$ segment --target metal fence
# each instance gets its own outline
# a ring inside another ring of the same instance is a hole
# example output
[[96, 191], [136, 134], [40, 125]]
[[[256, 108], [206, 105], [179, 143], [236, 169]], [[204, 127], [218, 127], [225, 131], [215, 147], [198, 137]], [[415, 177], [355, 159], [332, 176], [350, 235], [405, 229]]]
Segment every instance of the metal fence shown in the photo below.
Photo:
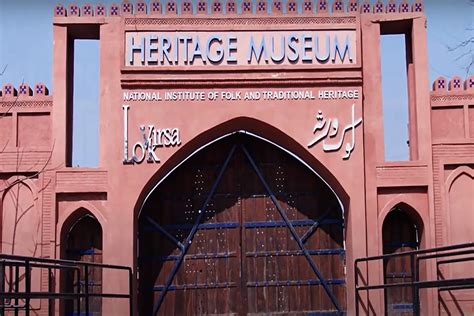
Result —
[[[471, 261], [474, 262], [474, 256], [468, 256], [474, 254], [474, 242], [443, 247], [404, 252], [356, 259], [354, 263], [355, 273], [355, 284], [356, 306], [359, 306], [360, 292], [365, 291], [368, 295], [369, 291], [396, 288], [404, 288], [411, 287], [411, 295], [413, 315], [420, 315], [420, 289], [425, 289], [434, 288], [440, 291], [451, 291], [471, 289], [474, 288], [474, 277], [453, 278], [451, 279], [440, 278], [440, 267], [445, 265]], [[401, 282], [386, 284], [385, 266], [384, 266], [384, 284], [370, 284], [366, 282], [360, 286], [359, 281], [361, 273], [359, 268], [359, 264], [379, 261], [384, 265], [389, 259], [408, 255], [411, 269], [411, 282]], [[436, 280], [421, 280], [420, 275], [420, 263], [429, 260], [436, 260]], [[474, 273], [470, 276], [474, 276]]]
[[[53, 316], [59, 308], [56, 304], [62, 301], [72, 302], [68, 315], [96, 315], [91, 309], [91, 301], [95, 299], [114, 298], [128, 301], [130, 315], [133, 315], [132, 290], [132, 271], [131, 267], [96, 263], [77, 261], [50, 259], [0, 254], [0, 316], [9, 311], [13, 315], [28, 315], [38, 307], [32, 306], [33, 301], [47, 302], [46, 306], [41, 305], [41, 311]], [[101, 273], [105, 270], [123, 271], [128, 277], [128, 293], [104, 293], [91, 290], [93, 284], [89, 279], [90, 272], [95, 269]], [[66, 277], [61, 280], [61, 286], [55, 283], [59, 282], [58, 274], [63, 276], [66, 272], [74, 277], [68, 280], [70, 284], [64, 284]], [[42, 278], [41, 285], [32, 282], [33, 275], [40, 273]], [[64, 290], [68, 288], [73, 290]]]

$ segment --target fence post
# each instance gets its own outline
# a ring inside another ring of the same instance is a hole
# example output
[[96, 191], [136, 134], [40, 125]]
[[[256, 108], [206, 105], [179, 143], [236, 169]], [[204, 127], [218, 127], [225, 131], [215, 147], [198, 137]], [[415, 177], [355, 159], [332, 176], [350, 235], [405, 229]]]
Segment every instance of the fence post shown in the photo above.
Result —
[[133, 286], [132, 282], [133, 278], [132, 269], [130, 268], [128, 269], [129, 273], [129, 308], [130, 312], [129, 316], [133, 316], [133, 311], [134, 313], [133, 306]]
[[84, 293], [85, 295], [85, 312], [86, 316], [89, 316], [89, 283], [88, 268], [88, 264], [86, 264], [84, 265], [85, 271], [84, 275], [85, 289], [84, 287], [85, 291]]
[[414, 263], [412, 267], [413, 297], [413, 304], [414, 316], [418, 316], [420, 315], [419, 296], [419, 292], [418, 294], [419, 289], [417, 285], [414, 283], [418, 282], [419, 261], [417, 257], [415, 259], [415, 254], [412, 254], [412, 262]]
[[19, 297], [18, 299], [19, 289], [20, 271], [19, 272], [20, 267], [19, 264], [16, 264], [15, 267], [15, 282], [12, 281], [12, 278], [10, 278], [11, 282], [11, 288], [14, 284], [15, 289], [15, 293], [18, 295], [15, 298], [15, 305], [14, 309], [15, 313], [15, 316], [18, 316], [19, 314], [18, 308], [19, 304]]
[[358, 308], [359, 308], [358, 304], [359, 300], [358, 283], [358, 279], [357, 262], [358, 264], [357, 260], [354, 261], [354, 265], [355, 283], [355, 303], [356, 315], [360, 314], [359, 313]]
[[[0, 260], [0, 268], [1, 276], [0, 290], [1, 292], [5, 292], [5, 262], [4, 260]], [[5, 299], [3, 296], [0, 296], [0, 315], [4, 315], [4, 311]]]
[[[48, 291], [51, 295], [54, 291], [53, 286], [53, 276], [52, 269], [50, 268], [48, 268]], [[54, 300], [50, 298], [49, 300], [48, 298], [48, 315], [52, 316], [53, 314], [54, 316]]]
[[26, 309], [25, 310], [25, 316], [29, 316], [30, 312], [30, 305], [31, 285], [31, 272], [30, 261], [28, 260], [26, 260], [25, 265], [25, 290], [26, 294], [25, 305]]
[[[81, 315], [81, 279], [80, 274], [81, 276], [81, 271], [80, 267], [74, 266], [73, 267], [73, 274], [74, 276], [74, 272], [77, 271], [77, 287], [77, 311], [78, 315]], [[76, 269], [77, 267], [77, 270]]]

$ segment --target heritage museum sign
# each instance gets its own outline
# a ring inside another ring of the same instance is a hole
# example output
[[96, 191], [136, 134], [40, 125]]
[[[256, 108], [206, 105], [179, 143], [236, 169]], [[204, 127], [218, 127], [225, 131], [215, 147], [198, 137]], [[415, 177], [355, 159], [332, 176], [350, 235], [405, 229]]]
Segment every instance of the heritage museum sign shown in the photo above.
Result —
[[349, 30], [338, 30], [336, 31], [287, 31], [277, 32], [261, 31], [247, 32], [243, 31], [229, 32], [126, 32], [125, 45], [125, 65], [137, 67], [185, 66], [205, 66], [280, 65], [317, 65], [321, 66], [336, 65], [350, 65], [356, 63], [356, 32]]

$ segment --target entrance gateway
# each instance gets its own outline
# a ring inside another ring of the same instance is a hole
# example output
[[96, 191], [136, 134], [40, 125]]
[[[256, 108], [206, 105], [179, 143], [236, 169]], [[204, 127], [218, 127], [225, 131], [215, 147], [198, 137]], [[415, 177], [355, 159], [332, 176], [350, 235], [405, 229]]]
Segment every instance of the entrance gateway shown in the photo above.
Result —
[[[465, 243], [474, 240], [473, 220], [474, 138], [474, 78], [438, 78], [429, 93], [424, 6], [421, 1], [332, 1], [314, 0], [172, 1], [141, 1], [104, 5], [59, 4], [54, 9], [53, 96], [42, 82], [33, 86], [4, 84], [0, 96], [0, 235], [1, 253], [78, 260], [132, 267], [130, 287], [121, 271], [92, 269], [54, 274], [55, 283], [46, 269], [31, 271], [31, 292], [49, 291], [54, 284], [64, 292], [88, 289], [92, 299], [49, 304], [43, 300], [31, 300], [31, 306], [40, 314], [52, 309], [58, 315], [74, 315], [78, 307], [95, 315], [213, 315], [302, 314], [397, 315], [411, 313], [415, 302], [412, 287], [355, 291], [365, 285], [410, 282], [420, 277], [430, 280], [472, 277], [472, 268], [464, 261], [453, 267], [432, 260], [420, 265], [416, 275], [409, 257], [392, 257], [380, 262], [355, 262], [357, 258]], [[78, 104], [74, 105], [74, 40], [89, 39], [100, 40], [99, 163], [95, 168], [80, 168], [72, 165], [73, 120]], [[386, 162], [382, 103], [380, 37], [387, 34], [405, 35], [409, 160]], [[434, 290], [419, 290], [421, 315], [468, 314], [473, 312], [473, 291]], [[133, 293], [132, 313], [125, 301], [95, 294]], [[5, 288], [26, 288], [23, 276], [5, 278]]]
[[236, 133], [221, 139], [198, 152], [165, 179], [149, 196], [140, 215], [139, 230], [139, 288], [140, 312], [144, 315], [155, 314], [203, 314], [312, 313], [324, 311], [343, 312], [346, 308], [345, 256], [343, 231], [344, 221], [340, 202], [325, 182], [300, 162], [274, 145], [243, 133]]

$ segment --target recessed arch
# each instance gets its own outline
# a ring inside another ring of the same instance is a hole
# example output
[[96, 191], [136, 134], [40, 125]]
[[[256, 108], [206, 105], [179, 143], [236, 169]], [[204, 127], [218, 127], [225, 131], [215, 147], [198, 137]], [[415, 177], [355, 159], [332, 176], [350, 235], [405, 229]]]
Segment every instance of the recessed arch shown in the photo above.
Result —
[[[41, 214], [37, 197], [37, 189], [34, 181], [30, 179], [26, 179], [22, 176], [13, 176], [3, 182], [6, 191], [0, 192], [0, 252], [4, 254], [10, 254], [24, 256], [37, 256], [41, 254]], [[9, 273], [5, 273], [6, 283], [10, 287], [19, 286], [20, 288], [25, 286], [25, 277], [24, 272], [20, 272], [17, 285], [11, 269]], [[31, 283], [32, 291], [39, 291], [41, 287], [41, 275], [39, 270], [33, 269], [31, 275]], [[40, 302], [34, 299], [31, 304], [32, 308], [40, 308]]]
[[[451, 245], [467, 243], [474, 241], [474, 228], [468, 224], [474, 222], [474, 168], [472, 164], [467, 166], [459, 166], [450, 172], [444, 183], [443, 202], [443, 219], [445, 224], [443, 225], [444, 235], [444, 245]], [[463, 306], [463, 302], [473, 301], [474, 297], [474, 292], [469, 290], [461, 292], [447, 292], [439, 297], [440, 304], [447, 313], [451, 312], [457, 314], [469, 313], [469, 308]], [[439, 265], [437, 271], [440, 276], [447, 279], [460, 279], [470, 277], [474, 268], [474, 262], [468, 261], [449, 265]]]
[[[428, 222], [423, 213], [418, 210], [418, 209], [412, 205], [416, 205], [416, 200], [405, 194], [399, 194], [390, 200], [383, 208], [378, 217], [379, 228], [382, 232], [384, 222], [391, 211], [397, 208], [403, 209], [410, 217], [421, 230], [422, 234], [424, 232]], [[421, 245], [423, 248], [424, 244]]]
[[[418, 249], [420, 246], [420, 242], [424, 230], [423, 219], [415, 209], [408, 204], [404, 202], [399, 202], [393, 206], [384, 218], [382, 226], [382, 240], [383, 238], [384, 230], [392, 228], [396, 228], [397, 225], [393, 225], [393, 222], [397, 215], [397, 221], [407, 222], [414, 227], [414, 231], [416, 231], [416, 235], [417, 245], [412, 247]], [[389, 253], [384, 250], [383, 251], [384, 254]]]
[[97, 220], [102, 228], [106, 227], [107, 222], [105, 217], [104, 217], [102, 209], [86, 201], [77, 201], [69, 204], [66, 208], [61, 210], [58, 215], [57, 226], [57, 235], [61, 241], [63, 236], [65, 228], [70, 227], [70, 225], [84, 215], [84, 214], [89, 213]]
[[[34, 200], [37, 201], [38, 197], [38, 191], [36, 185], [32, 179], [27, 178], [19, 176], [12, 176], [5, 180], [4, 179], [4, 184], [2, 189], [4, 188], [8, 188], [16, 183], [21, 183], [28, 187], [31, 191]], [[2, 200], [3, 200], [8, 190], [4, 190], [2, 197], [1, 195]]]
[[472, 221], [474, 212], [474, 202], [471, 200], [474, 193], [474, 169], [467, 166], [461, 166], [452, 171], [446, 179], [445, 184], [445, 201], [446, 223], [445, 227], [447, 234], [447, 244], [457, 244], [471, 241], [474, 237], [474, 230], [468, 225], [464, 224]]
[[[60, 255], [62, 259], [98, 263], [102, 263], [103, 239], [103, 227], [95, 215], [81, 203], [79, 207], [72, 210], [67, 217], [62, 219], [62, 226], [60, 226]], [[82, 287], [88, 286], [89, 293], [102, 293], [102, 272], [99, 268], [89, 267], [87, 272], [89, 283], [85, 286], [84, 279], [86, 271], [82, 270], [80, 277], [72, 270], [61, 270], [60, 286], [62, 290], [67, 293], [73, 292], [76, 284], [82, 284]], [[101, 313], [102, 307], [102, 303], [101, 298], [93, 297], [89, 300], [90, 313]], [[65, 314], [75, 311], [74, 302], [70, 300], [62, 300], [60, 306], [61, 311]], [[85, 302], [81, 300], [81, 309], [85, 309]]]
[[[25, 179], [19, 176], [13, 176], [4, 181], [4, 187], [8, 188], [2, 192], [0, 207], [0, 241], [7, 248], [0, 245], [0, 251], [6, 253], [29, 256], [35, 256], [37, 253], [41, 231], [41, 216], [38, 207], [38, 198], [36, 184], [30, 179]], [[17, 243], [16, 240], [24, 240], [29, 242]]]
[[474, 178], [474, 169], [467, 166], [460, 166], [450, 173], [445, 182], [445, 187], [447, 188], [446, 192], [449, 192], [452, 186], [454, 181], [460, 176], [464, 174], [472, 178]]
[[154, 175], [147, 181], [139, 195], [134, 208], [135, 218], [138, 218], [141, 210], [149, 194], [177, 168], [188, 159], [202, 150], [219, 140], [237, 133], [243, 133], [261, 139], [274, 145], [293, 156], [302, 163], [312, 172], [323, 180], [339, 199], [345, 211], [347, 211], [349, 206], [349, 196], [341, 184], [325, 165], [324, 165], [309, 151], [297, 141], [279, 129], [263, 121], [248, 117], [242, 116], [224, 122], [198, 135], [181, 146], [181, 148], [166, 161]]
[[[416, 250], [420, 248], [421, 242], [424, 238], [423, 234], [424, 230], [423, 220], [417, 211], [409, 204], [403, 201], [397, 201], [384, 216], [381, 228], [382, 252], [384, 255]], [[408, 283], [412, 281], [414, 276], [413, 265], [411, 256], [406, 256], [391, 257], [383, 261], [383, 269], [384, 281], [386, 284], [397, 283]], [[385, 300], [385, 312], [389, 314], [398, 313], [411, 310], [412, 298], [411, 287], [402, 287], [400, 288], [389, 288], [384, 290]]]

